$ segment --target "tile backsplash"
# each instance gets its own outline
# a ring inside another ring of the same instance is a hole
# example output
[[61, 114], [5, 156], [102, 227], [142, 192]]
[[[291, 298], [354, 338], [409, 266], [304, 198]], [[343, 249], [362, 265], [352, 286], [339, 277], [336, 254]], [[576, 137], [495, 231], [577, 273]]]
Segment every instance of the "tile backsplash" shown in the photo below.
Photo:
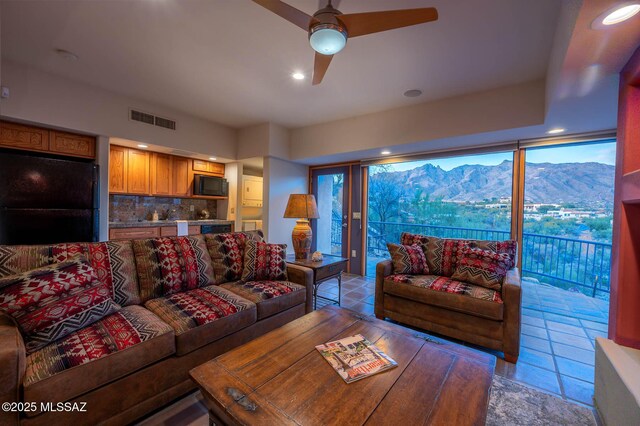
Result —
[[[216, 218], [217, 210], [217, 200], [191, 199], [187, 199], [167, 197], [136, 196], [130, 195], [109, 195], [109, 222], [118, 222], [142, 220], [151, 220], [154, 211], [157, 211], [160, 220], [171, 219], [190, 220], [199, 219], [199, 213], [204, 209], [208, 210], [209, 214], [209, 218]], [[194, 205], [194, 212], [190, 211], [190, 205]]]

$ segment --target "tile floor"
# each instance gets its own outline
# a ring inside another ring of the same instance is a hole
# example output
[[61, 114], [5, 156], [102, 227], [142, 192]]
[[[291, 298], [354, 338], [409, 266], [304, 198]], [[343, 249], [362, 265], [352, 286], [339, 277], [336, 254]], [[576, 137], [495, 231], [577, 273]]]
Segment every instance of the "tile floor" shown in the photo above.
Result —
[[[581, 294], [567, 291], [524, 279], [523, 284], [523, 296], [521, 350], [518, 364], [513, 364], [503, 361], [499, 352], [496, 368], [496, 373], [511, 379], [560, 396], [566, 399], [589, 406], [593, 406], [594, 358], [595, 338], [599, 336], [607, 337], [608, 302], [590, 298]], [[364, 277], [353, 275], [344, 275], [342, 282], [341, 306], [369, 315], [373, 315], [374, 307], [375, 279], [369, 277]], [[319, 295], [333, 299], [338, 299], [338, 290], [337, 279], [322, 283], [318, 291]], [[330, 303], [318, 298], [318, 308]]]

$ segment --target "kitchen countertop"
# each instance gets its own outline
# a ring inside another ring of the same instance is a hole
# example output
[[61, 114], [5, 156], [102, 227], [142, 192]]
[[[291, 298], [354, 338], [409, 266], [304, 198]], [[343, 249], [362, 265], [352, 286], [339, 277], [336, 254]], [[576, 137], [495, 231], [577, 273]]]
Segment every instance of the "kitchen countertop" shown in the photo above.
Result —
[[[176, 226], [175, 220], [166, 220], [152, 221], [146, 220], [144, 221], [131, 221], [109, 222], [109, 228], [127, 228], [150, 227], [163, 227]], [[233, 221], [214, 219], [208, 219], [206, 220], [188, 220], [188, 225], [196, 226], [199, 225], [216, 225], [233, 224]]]

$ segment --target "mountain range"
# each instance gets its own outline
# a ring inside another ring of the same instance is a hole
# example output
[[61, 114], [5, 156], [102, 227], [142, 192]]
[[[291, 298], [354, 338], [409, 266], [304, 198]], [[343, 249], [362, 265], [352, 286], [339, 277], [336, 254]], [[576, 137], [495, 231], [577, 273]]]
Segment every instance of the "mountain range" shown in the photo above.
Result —
[[[615, 166], [594, 162], [586, 163], [526, 163], [525, 202], [552, 204], [571, 203], [579, 205], [598, 205], [610, 206], [613, 202], [614, 174]], [[511, 197], [513, 161], [505, 161], [495, 166], [477, 165], [462, 165], [447, 171], [437, 166], [427, 164], [407, 171], [388, 171], [375, 174], [371, 179], [382, 178], [389, 179], [393, 182], [403, 182], [411, 188], [424, 190], [432, 199], [441, 197], [445, 201], [468, 201], [475, 202], [493, 198]]]

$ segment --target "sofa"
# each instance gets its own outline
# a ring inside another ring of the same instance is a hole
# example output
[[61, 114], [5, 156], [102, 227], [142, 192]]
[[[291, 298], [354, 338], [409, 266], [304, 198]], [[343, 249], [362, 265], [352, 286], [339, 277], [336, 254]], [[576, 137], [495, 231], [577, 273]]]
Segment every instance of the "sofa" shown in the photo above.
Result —
[[[440, 238], [404, 232], [400, 237], [401, 248], [389, 246], [391, 250], [404, 250], [395, 260], [408, 261], [409, 257], [415, 256], [416, 246], [424, 255], [426, 273], [396, 273], [399, 265], [390, 260], [379, 262], [376, 267], [375, 316], [380, 319], [386, 318], [470, 343], [503, 352], [505, 361], [516, 363], [519, 355], [521, 319], [521, 282], [518, 270], [514, 265], [517, 257], [517, 243], [513, 241], [489, 241]], [[503, 274], [494, 275], [495, 271], [482, 270], [483, 262], [474, 257], [474, 252], [496, 259], [506, 259]], [[493, 278], [492, 284], [486, 284], [487, 278]]]
[[[0, 424], [50, 425], [63, 424], [127, 424], [196, 389], [188, 374], [189, 370], [227, 351], [312, 311], [312, 270], [284, 263], [286, 246], [266, 245], [261, 232], [236, 232], [223, 234], [122, 241], [28, 246], [0, 246], [0, 402], [10, 402], [21, 411], [0, 410]], [[58, 292], [51, 305], [41, 306], [34, 299], [45, 300], [62, 283], [74, 289]], [[39, 328], [43, 320], [56, 315], [66, 318]], [[30, 299], [26, 313], [15, 309], [26, 298]], [[60, 401], [68, 404], [60, 411], [52, 411]], [[88, 309], [78, 312], [76, 308], [92, 300]], [[264, 264], [265, 255], [272, 262]]]

